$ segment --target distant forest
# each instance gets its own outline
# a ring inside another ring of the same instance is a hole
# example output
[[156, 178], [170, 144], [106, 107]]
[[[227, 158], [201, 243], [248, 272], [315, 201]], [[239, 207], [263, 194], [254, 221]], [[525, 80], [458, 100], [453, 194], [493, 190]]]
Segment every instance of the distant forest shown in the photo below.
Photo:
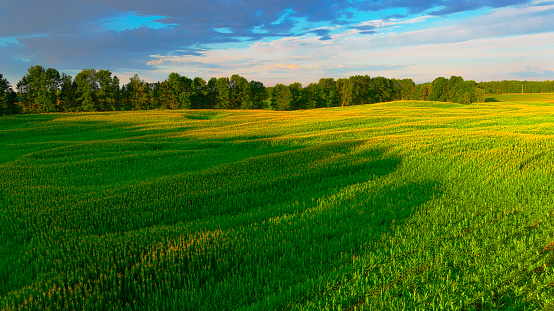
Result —
[[152, 109], [260, 109], [291, 110], [368, 104], [396, 100], [423, 100], [449, 102], [468, 104], [475, 102], [484, 102], [485, 94], [526, 93], [539, 93], [554, 92], [554, 81], [498, 81], [477, 83], [455, 75], [449, 78], [440, 77], [429, 83], [417, 84], [411, 79], [390, 79], [382, 77], [354, 76], [347, 78], [323, 78], [304, 87], [299, 82], [288, 85], [278, 84], [273, 87], [265, 87], [262, 82], [248, 80], [238, 74], [231, 77], [213, 78], [207, 81], [198, 77], [192, 79], [172, 72], [163, 82], [147, 83], [135, 74], [126, 85], [120, 86], [120, 80], [108, 70], [84, 69], [74, 78], [53, 68], [46, 69], [40, 66], [33, 66], [28, 69], [28, 73], [17, 84], [15, 90], [0, 72], [0, 115], [27, 113], [95, 111], [145, 110]]

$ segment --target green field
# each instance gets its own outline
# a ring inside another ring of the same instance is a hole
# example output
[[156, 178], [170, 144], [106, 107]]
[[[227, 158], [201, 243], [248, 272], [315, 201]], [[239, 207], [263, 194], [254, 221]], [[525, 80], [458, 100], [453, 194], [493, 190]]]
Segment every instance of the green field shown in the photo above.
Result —
[[554, 106], [542, 103], [492, 102], [468, 105], [430, 102], [392, 102], [371, 105], [287, 112], [260, 111], [158, 111], [24, 115], [0, 117], [0, 310], [308, 310], [533, 310], [554, 308]]
[[485, 97], [485, 102], [532, 102], [554, 104], [554, 93], [526, 93], [524, 94], [490, 94]]

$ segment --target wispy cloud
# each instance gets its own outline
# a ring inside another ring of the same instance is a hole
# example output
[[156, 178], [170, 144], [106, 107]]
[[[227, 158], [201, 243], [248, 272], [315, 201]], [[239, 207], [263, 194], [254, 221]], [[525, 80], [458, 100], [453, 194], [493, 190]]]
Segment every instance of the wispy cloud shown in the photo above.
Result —
[[525, 70], [515, 72], [511, 73], [512, 75], [525, 78], [546, 77], [554, 77], [554, 69], [540, 68], [535, 68], [528, 66], [526, 66]]
[[388, 27], [392, 27], [400, 25], [412, 24], [419, 23], [423, 22], [431, 18], [436, 18], [429, 15], [424, 15], [426, 16], [421, 16], [409, 19], [383, 19], [366, 21], [362, 23], [353, 26], [353, 28], [359, 29], [363, 27], [379, 28]]
[[[346, 76], [354, 74], [386, 75], [392, 77], [414, 77], [421, 81], [445, 73], [462, 73], [475, 76], [487, 68], [507, 78], [527, 68], [554, 68], [544, 63], [552, 60], [544, 51], [550, 41], [538, 42], [533, 39], [551, 40], [554, 5], [553, 1], [527, 0], [432, 0], [357, 1], [341, 0], [275, 0], [263, 1], [253, 0], [231, 1], [208, 0], [195, 2], [130, 0], [64, 1], [0, 0], [0, 18], [7, 27], [0, 28], [0, 38], [5, 38], [0, 47], [0, 67], [11, 80], [19, 79], [31, 64], [39, 64], [73, 72], [86, 68], [105, 68], [125, 75], [134, 70], [153, 79], [164, 79], [169, 71], [177, 71], [192, 76], [228, 75], [238, 73], [269, 84], [273, 81], [296, 80], [305, 83], [326, 76]], [[488, 64], [500, 64], [501, 60], [520, 67], [508, 70]], [[545, 71], [532, 77], [539, 79], [550, 73]]]
[[[261, 81], [280, 80], [286, 77], [306, 84], [325, 76], [338, 77], [356, 74], [383, 75], [391, 77], [410, 77], [420, 82], [429, 81], [438, 76], [461, 75], [469, 79], [482, 80], [514, 78], [514, 68], [521, 68], [553, 59], [550, 54], [554, 47], [554, 32], [550, 31], [553, 5], [544, 5], [539, 7], [513, 8], [498, 9], [487, 14], [432, 28], [378, 36], [361, 36], [354, 30], [343, 27], [325, 28], [325, 30], [339, 31], [330, 35], [330, 40], [322, 41], [316, 36], [308, 35], [276, 39], [265, 42], [257, 42], [246, 48], [205, 51], [201, 56], [181, 56], [189, 61], [199, 59], [206, 63], [216, 63], [221, 65], [220, 72], [230, 74], [233, 70], [247, 73]], [[405, 20], [373, 21], [357, 24], [366, 26], [385, 27], [422, 22], [436, 17], [424, 16]], [[506, 24], [513, 22], [515, 16], [526, 21], [516, 31]], [[539, 78], [547, 76], [546, 72], [531, 77]], [[288, 68], [282, 64], [290, 64], [294, 60], [294, 67]], [[290, 69], [300, 69], [291, 77]], [[186, 73], [190, 68], [180, 68]]]

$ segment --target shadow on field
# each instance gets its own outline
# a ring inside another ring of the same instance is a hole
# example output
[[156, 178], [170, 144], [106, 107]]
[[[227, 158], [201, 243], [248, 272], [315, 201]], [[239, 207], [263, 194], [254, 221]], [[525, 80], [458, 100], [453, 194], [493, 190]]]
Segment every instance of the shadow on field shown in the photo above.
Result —
[[185, 118], [192, 120], [208, 120], [221, 119], [226, 117], [228, 113], [216, 111], [199, 110], [201, 111], [190, 111], [185, 114]]
[[[206, 159], [187, 158], [189, 162], [197, 163], [198, 170], [157, 179], [155, 178], [135, 186], [131, 185], [114, 192], [109, 196], [82, 205], [104, 206], [96, 215], [86, 215], [85, 219], [96, 218], [88, 223], [73, 222], [82, 230], [87, 227], [95, 234], [101, 234], [133, 230], [158, 225], [170, 225], [180, 222], [184, 223], [208, 217], [229, 217], [251, 212], [259, 213], [261, 218], [278, 216], [284, 213], [296, 213], [320, 206], [322, 202], [337, 204], [361, 204], [359, 196], [370, 201], [362, 203], [368, 206], [386, 204], [379, 213], [387, 209], [395, 210], [398, 215], [391, 218], [398, 221], [401, 214], [410, 214], [411, 207], [425, 201], [428, 187], [434, 189], [436, 185], [414, 184], [390, 185], [388, 189], [382, 188], [384, 184], [348, 189], [394, 173], [401, 163], [401, 158], [387, 150], [373, 148], [364, 140], [352, 140], [327, 143], [289, 150], [261, 147], [263, 142], [254, 143], [250, 141], [230, 145], [212, 140], [199, 156]], [[133, 219], [122, 223], [114, 216], [122, 213]], [[75, 209], [76, 213], [86, 213], [87, 206]], [[217, 164], [217, 159], [225, 157], [226, 163]], [[193, 144], [200, 150], [202, 144], [197, 141]], [[273, 152], [261, 155], [260, 150]], [[162, 144], [155, 149], [166, 150]], [[75, 215], [74, 220], [82, 217]]]
[[[249, 306], [253, 309], [287, 309], [292, 301], [309, 301], [324, 296], [336, 286], [343, 287], [349, 280], [344, 276], [354, 272], [355, 259], [373, 253], [388, 254], [386, 241], [381, 240], [384, 235], [399, 225], [425, 203], [440, 193], [440, 185], [433, 181], [407, 182], [390, 176], [401, 166], [402, 158], [384, 149], [372, 148], [364, 139], [329, 143], [243, 159], [197, 175], [190, 189], [217, 181], [218, 188], [204, 194], [189, 197], [192, 209], [178, 209], [173, 217], [182, 219], [194, 215], [196, 219], [209, 216], [219, 219], [218, 228], [225, 229], [236, 238], [227, 236], [225, 244], [214, 253], [192, 258], [189, 267], [212, 266], [210, 274], [200, 286], [206, 289], [216, 288], [223, 295], [194, 299], [190, 309], [226, 309], [235, 306]], [[191, 269], [184, 272], [192, 276], [196, 272]], [[221, 286], [226, 282], [235, 286]]]
[[[286, 308], [293, 301], [309, 300], [330, 290], [320, 287], [338, 281], [346, 273], [351, 272], [356, 258], [378, 251], [386, 253], [386, 244], [380, 240], [384, 233], [391, 231], [437, 193], [439, 186], [433, 182], [412, 182], [393, 175], [402, 163], [402, 158], [390, 150], [375, 148], [367, 140], [349, 140], [302, 147], [282, 145], [269, 147], [267, 141], [230, 142], [212, 140], [183, 143], [178, 147], [189, 150], [186, 160], [196, 164], [197, 169], [166, 175], [146, 175], [138, 182], [99, 188], [84, 188], [85, 193], [75, 193], [56, 209], [37, 210], [32, 216], [40, 220], [27, 235], [46, 232], [39, 254], [16, 260], [9, 268], [24, 276], [5, 286], [1, 294], [25, 287], [37, 280], [40, 269], [57, 272], [45, 280], [63, 283], [75, 273], [70, 267], [82, 267], [83, 271], [91, 271], [82, 281], [91, 283], [89, 295], [81, 296], [72, 290], [62, 289], [60, 304], [76, 301], [76, 310], [100, 302], [94, 297], [105, 297], [106, 302], [130, 303], [140, 301], [153, 305], [179, 305], [191, 310], [228, 310], [243, 306], [261, 309]], [[162, 160], [170, 164], [183, 159], [177, 156], [171, 158], [173, 148], [178, 151], [172, 142], [139, 145], [151, 157], [166, 155]], [[130, 162], [123, 172], [144, 169], [146, 162], [137, 154], [137, 161]], [[44, 291], [41, 278], [32, 295], [38, 301]], [[112, 170], [123, 169], [118, 163]], [[126, 176], [114, 175], [121, 180]], [[16, 236], [15, 231], [5, 233]]]
[[[206, 215], [239, 214], [253, 209], [286, 203], [305, 204], [316, 202], [321, 197], [331, 195], [349, 185], [360, 183], [389, 174], [397, 168], [401, 161], [397, 156], [385, 155], [385, 150], [371, 149], [363, 146], [365, 141], [355, 140], [327, 143], [293, 150], [289, 150], [245, 158], [239, 161], [225, 164], [199, 173], [185, 183], [189, 206], [194, 207], [186, 215], [201, 217]], [[202, 188], [205, 191], [194, 191]], [[181, 194], [183, 189], [180, 184]]]
[[[196, 258], [189, 266], [201, 266], [216, 262], [210, 275], [211, 280], [202, 285], [206, 288], [213, 288], [224, 282], [239, 284], [240, 292], [235, 288], [220, 288], [226, 297], [211, 297], [209, 306], [198, 300], [193, 309], [224, 309], [234, 305], [250, 305], [255, 309], [258, 302], [260, 309], [286, 308], [286, 302], [299, 299], [310, 300], [326, 292], [310, 287], [317, 283], [339, 282], [337, 271], [351, 272], [355, 259], [373, 252], [387, 253], [387, 245], [381, 238], [413, 214], [422, 205], [440, 193], [440, 186], [434, 181], [408, 182], [390, 177], [401, 166], [402, 158], [387, 150], [372, 147], [364, 139], [329, 143], [246, 158], [194, 176], [183, 193], [188, 193], [189, 208], [182, 206], [166, 219], [180, 219], [185, 222], [206, 217], [219, 219], [218, 228], [232, 230], [240, 239], [227, 238], [225, 249], [232, 249], [224, 260], [216, 255]], [[238, 262], [245, 267], [258, 267], [270, 264], [272, 269], [243, 269], [235, 273], [226, 261]], [[203, 185], [211, 185], [203, 194], [191, 195]], [[228, 301], [230, 305], [213, 305], [215, 301]], [[275, 294], [273, 302], [261, 299]], [[299, 286], [307, 286], [305, 291], [297, 291]], [[264, 280], [263, 286], [251, 280]], [[319, 280], [314, 283], [305, 283], [307, 280]], [[186, 201], [184, 195], [179, 202]], [[274, 271], [280, 271], [277, 278]], [[220, 249], [219, 254], [227, 252]]]

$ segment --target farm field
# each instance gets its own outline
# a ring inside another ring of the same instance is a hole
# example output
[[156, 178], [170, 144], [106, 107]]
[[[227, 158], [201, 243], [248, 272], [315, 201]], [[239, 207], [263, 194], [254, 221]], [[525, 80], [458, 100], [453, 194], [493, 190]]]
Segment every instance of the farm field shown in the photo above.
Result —
[[526, 93], [524, 94], [490, 94], [486, 96], [485, 101], [488, 102], [532, 102], [541, 103], [554, 104], [554, 93]]
[[554, 106], [543, 103], [494, 102], [466, 105], [448, 103], [399, 101], [369, 105], [284, 112], [253, 110], [157, 111], [23, 115], [0, 117], [0, 310], [383, 310], [531, 310], [554, 309]]

